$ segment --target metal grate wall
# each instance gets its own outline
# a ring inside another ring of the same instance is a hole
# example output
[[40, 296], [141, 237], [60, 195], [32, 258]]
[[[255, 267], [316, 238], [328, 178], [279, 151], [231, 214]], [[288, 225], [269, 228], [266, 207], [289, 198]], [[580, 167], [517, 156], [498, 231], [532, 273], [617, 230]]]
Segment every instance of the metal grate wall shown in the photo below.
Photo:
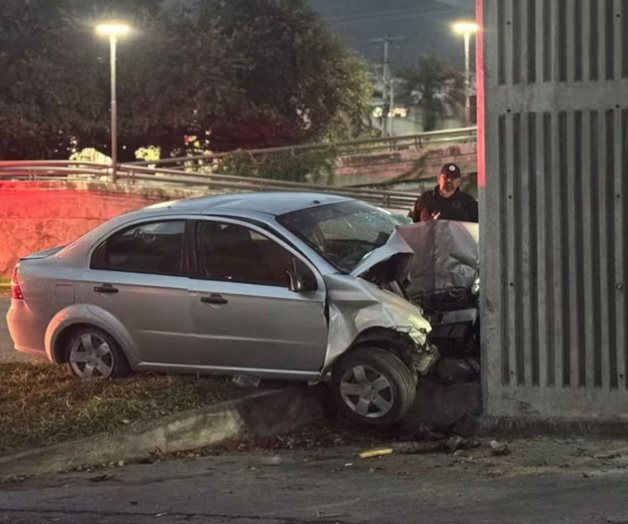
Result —
[[485, 187], [481, 187], [483, 299], [482, 306], [485, 410], [488, 415], [628, 419], [628, 267], [625, 258], [628, 234], [628, 0], [478, 0], [479, 14], [483, 24], [482, 47], [484, 86]]

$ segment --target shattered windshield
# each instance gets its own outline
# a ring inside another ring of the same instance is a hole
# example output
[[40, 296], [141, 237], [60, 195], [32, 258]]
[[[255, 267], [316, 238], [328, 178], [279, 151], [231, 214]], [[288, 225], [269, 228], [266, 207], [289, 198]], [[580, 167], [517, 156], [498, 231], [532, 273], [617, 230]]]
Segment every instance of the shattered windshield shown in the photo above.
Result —
[[304, 209], [279, 216], [278, 222], [306, 242], [329, 262], [342, 271], [348, 273], [354, 269], [366, 254], [385, 244], [396, 227], [396, 221], [390, 213], [378, 208], [359, 201], [347, 201]]

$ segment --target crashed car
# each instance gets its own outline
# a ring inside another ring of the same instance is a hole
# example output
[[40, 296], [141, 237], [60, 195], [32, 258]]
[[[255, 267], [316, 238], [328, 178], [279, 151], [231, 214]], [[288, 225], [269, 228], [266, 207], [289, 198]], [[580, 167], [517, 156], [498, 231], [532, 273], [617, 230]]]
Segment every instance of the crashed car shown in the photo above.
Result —
[[478, 380], [480, 373], [479, 269], [479, 227], [477, 223], [441, 220], [431, 220], [399, 228], [399, 233], [415, 252], [405, 289], [408, 298], [414, 303], [419, 304], [432, 327], [429, 340], [439, 348], [440, 358], [431, 376], [447, 384]]
[[383, 426], [399, 420], [413, 403], [418, 379], [428, 373], [438, 358], [438, 350], [427, 340], [431, 327], [419, 307], [410, 301], [404, 289], [415, 253], [397, 230], [397, 222], [386, 212], [362, 202], [345, 197], [311, 193], [254, 193], [208, 197], [158, 204], [111, 219], [70, 244], [22, 258], [14, 271], [7, 322], [16, 350], [65, 365], [80, 379], [119, 377], [133, 371], [231, 374], [314, 382], [330, 377], [335, 398], [342, 413], [358, 421]]

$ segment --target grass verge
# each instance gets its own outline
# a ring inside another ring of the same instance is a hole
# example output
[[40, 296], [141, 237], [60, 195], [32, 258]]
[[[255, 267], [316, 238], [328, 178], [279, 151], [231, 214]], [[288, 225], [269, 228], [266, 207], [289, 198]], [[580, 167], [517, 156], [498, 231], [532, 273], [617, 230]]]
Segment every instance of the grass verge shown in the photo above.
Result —
[[47, 364], [21, 363], [7, 363], [0, 365], [0, 454], [5, 454], [23, 449], [48, 445], [115, 429], [137, 421], [151, 419], [242, 396], [246, 391], [235, 386], [227, 378], [186, 375], [137, 375], [129, 378], [103, 381], [81, 381], [68, 375], [63, 368]]

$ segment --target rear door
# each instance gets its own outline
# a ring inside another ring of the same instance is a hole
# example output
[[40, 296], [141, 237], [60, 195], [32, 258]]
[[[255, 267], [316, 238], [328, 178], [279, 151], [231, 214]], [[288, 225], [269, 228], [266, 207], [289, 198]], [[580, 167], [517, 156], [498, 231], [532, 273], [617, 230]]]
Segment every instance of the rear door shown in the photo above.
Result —
[[[192, 314], [200, 360], [203, 365], [228, 370], [254, 370], [318, 372], [323, 364], [327, 342], [327, 324], [324, 313], [325, 291], [323, 281], [314, 268], [289, 246], [257, 227], [226, 219], [197, 221], [194, 227], [196, 273], [190, 284]], [[315, 291], [294, 292], [289, 289], [289, 280], [286, 271], [295, 268], [317, 283]]]
[[90, 268], [85, 274], [80, 287], [80, 301], [95, 306], [94, 311], [111, 315], [129, 331], [139, 351], [137, 357], [141, 362], [186, 364], [194, 358], [194, 342], [188, 288], [189, 279], [184, 276], [186, 262], [184, 254], [186, 220], [153, 220], [136, 224], [114, 233], [97, 247], [91, 257]]

